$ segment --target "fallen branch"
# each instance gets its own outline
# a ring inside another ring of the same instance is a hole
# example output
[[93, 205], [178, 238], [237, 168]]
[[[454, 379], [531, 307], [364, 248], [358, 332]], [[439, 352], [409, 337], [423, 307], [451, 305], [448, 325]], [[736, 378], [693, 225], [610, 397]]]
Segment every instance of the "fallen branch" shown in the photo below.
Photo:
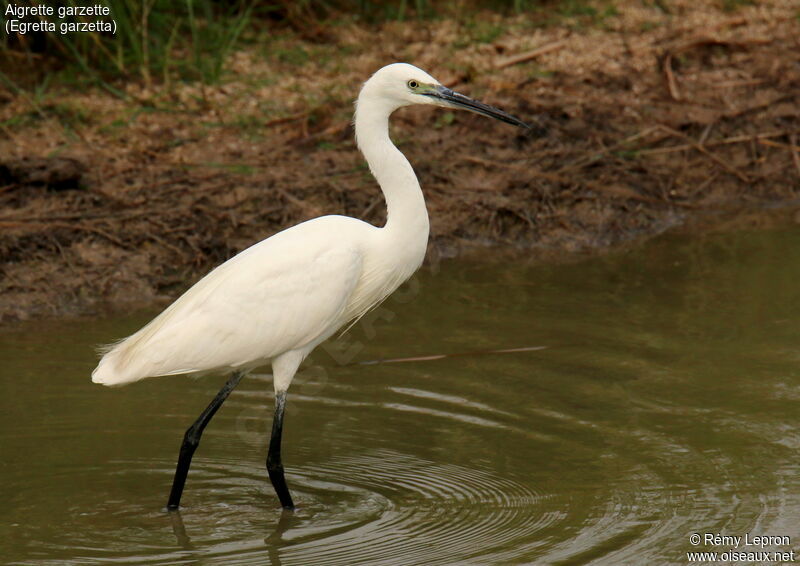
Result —
[[490, 350], [482, 350], [452, 353], [448, 353], [396, 358], [385, 358], [361, 361], [351, 365], [372, 365], [384, 363], [402, 363], [437, 360], [455, 357], [516, 353], [539, 351], [549, 348], [546, 346], [529, 346], [527, 347], [510, 348]]
[[701, 183], [695, 187], [693, 192], [696, 194], [700, 194], [704, 190], [713, 182], [717, 179], [720, 174], [720, 170], [716, 170], [710, 175]]
[[708, 37], [699, 37], [683, 42], [671, 48], [669, 52], [672, 54], [677, 54], [697, 47], [714, 46], [722, 46], [739, 48], [743, 48], [755, 45], [767, 45], [773, 43], [774, 40], [769, 38], [752, 38], [740, 40], [724, 40]]
[[663, 68], [669, 93], [672, 99], [679, 102], [682, 99], [680, 93], [674, 73], [672, 69], [672, 54], [667, 52], [663, 62]]
[[725, 113], [725, 118], [734, 118], [769, 107], [781, 102], [794, 99], [796, 95], [793, 93], [782, 95], [775, 96], [776, 97], [766, 101], [753, 104], [738, 111], [730, 113]]
[[7, 227], [27, 227], [33, 224], [39, 224], [48, 228], [63, 228], [92, 233], [100, 236], [125, 249], [130, 249], [130, 247], [117, 238], [100, 229], [79, 224], [72, 224], [64, 222], [40, 222], [24, 223], [13, 221], [0, 221], [0, 225], [4, 225]]
[[[670, 96], [673, 100], [678, 101], [683, 100], [678, 87], [678, 82], [672, 67], [673, 57], [678, 54], [702, 46], [718, 46], [737, 47], [741, 48], [752, 45], [763, 45], [772, 43], [772, 39], [755, 38], [737, 41], [729, 40], [722, 40], [711, 38], [696, 38], [675, 46], [666, 52], [663, 58], [662, 67]], [[760, 84], [764, 81], [749, 81], [743, 84]]]
[[787, 148], [794, 153], [800, 150], [800, 147], [795, 144], [793, 140], [794, 136], [795, 135], [791, 135], [791, 143], [787, 144], [768, 140], [758, 140], [758, 143], [761, 145], [780, 148]]
[[159, 214], [158, 210], [141, 210], [136, 212], [101, 214], [93, 214], [83, 213], [52, 215], [24, 216], [6, 216], [0, 217], [0, 222], [11, 223], [24, 223], [47, 224], [58, 221], [79, 220], [87, 220], [130, 219], [146, 215]]
[[558, 173], [539, 171], [534, 171], [529, 167], [506, 163], [492, 161], [472, 156], [465, 156], [460, 160], [489, 167], [499, 167], [529, 172], [533, 178], [546, 180], [564, 184], [577, 184], [591, 191], [606, 194], [613, 197], [635, 200], [652, 204], [668, 204], [686, 208], [694, 208], [694, 206], [687, 203], [659, 199], [646, 195], [641, 194], [630, 188], [618, 185], [606, 185], [587, 180], [576, 181]]
[[495, 68], [500, 69], [526, 62], [548, 53], [561, 49], [567, 42], [569, 38], [565, 38], [546, 44], [532, 50], [501, 59], [495, 62]]
[[344, 133], [353, 121], [349, 119], [348, 120], [335, 123], [332, 125], [320, 131], [313, 133], [308, 133], [307, 121], [304, 122], [303, 131], [300, 136], [291, 140], [291, 143], [298, 145], [306, 144], [320, 138], [336, 133]]
[[481, 165], [488, 168], [501, 168], [524, 172], [535, 178], [549, 180], [554, 182], [565, 183], [573, 182], [573, 180], [568, 179], [557, 173], [541, 171], [534, 169], [527, 165], [519, 165], [515, 164], [489, 160], [474, 156], [463, 156], [460, 161]]
[[575, 169], [581, 168], [591, 164], [601, 159], [614, 150], [640, 138], [645, 137], [662, 128], [659, 126], [653, 126], [638, 133], [613, 144], [588, 158], [580, 159], [559, 169], [556, 173], [563, 173]]
[[747, 80], [734, 80], [722, 82], [715, 84], [713, 88], [733, 88], [745, 86], [755, 86], [763, 84], [767, 82], [765, 79], [749, 79]]
[[791, 134], [789, 139], [791, 144], [791, 152], [794, 164], [798, 172], [798, 175], [800, 175], [800, 157], [798, 149], [795, 135]]
[[735, 175], [741, 180], [746, 183], [750, 183], [750, 179], [743, 173], [709, 150], [704, 146], [700, 144], [685, 134], [666, 126], [661, 125], [659, 128], [673, 135], [681, 138], [687, 141], [690, 146], [721, 166], [731, 173]]
[[[741, 135], [710, 142], [702, 144], [705, 147], [712, 147], [722, 145], [752, 141], [753, 139], [760, 140], [775, 137], [781, 137], [787, 135], [788, 131], [776, 131], [752, 135]], [[656, 148], [648, 148], [637, 150], [638, 154], [644, 154], [648, 155], [655, 154], [663, 154], [682, 151], [693, 148], [693, 144], [683, 144], [679, 145]]]
[[[166, 241], [166, 240], [152, 233], [150, 233], [145, 236], [146, 237], [162, 247], [170, 250], [179, 258], [185, 255], [183, 251], [179, 248]], [[198, 251], [195, 247], [195, 251]]]
[[271, 120], [261, 124], [261, 127], [270, 127], [283, 124], [303, 118], [304, 118], [311, 114], [312, 111], [303, 112], [288, 116]]

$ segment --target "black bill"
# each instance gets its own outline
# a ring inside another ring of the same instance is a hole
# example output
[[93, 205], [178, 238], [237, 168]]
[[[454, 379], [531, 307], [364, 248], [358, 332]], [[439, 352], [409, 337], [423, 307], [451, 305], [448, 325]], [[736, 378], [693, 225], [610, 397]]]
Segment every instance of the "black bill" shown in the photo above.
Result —
[[513, 116], [499, 109], [470, 98], [441, 85], [435, 85], [431, 90], [422, 94], [444, 101], [446, 105], [467, 110], [505, 122], [514, 125], [530, 129], [530, 126]]

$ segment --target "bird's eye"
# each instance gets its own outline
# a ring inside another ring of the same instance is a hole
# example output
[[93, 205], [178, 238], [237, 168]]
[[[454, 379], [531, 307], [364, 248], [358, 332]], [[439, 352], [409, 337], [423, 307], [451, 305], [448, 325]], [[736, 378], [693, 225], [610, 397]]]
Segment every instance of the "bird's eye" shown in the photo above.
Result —
[[407, 86], [411, 89], [415, 89], [419, 87], [419, 83], [415, 80], [412, 79], [407, 82]]

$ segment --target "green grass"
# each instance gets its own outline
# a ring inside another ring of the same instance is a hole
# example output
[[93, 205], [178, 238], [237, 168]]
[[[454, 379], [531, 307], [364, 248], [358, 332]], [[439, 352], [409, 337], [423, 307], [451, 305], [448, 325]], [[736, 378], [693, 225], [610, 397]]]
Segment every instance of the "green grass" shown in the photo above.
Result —
[[298, 45], [290, 47], [277, 49], [272, 53], [280, 62], [292, 65], [302, 65], [309, 61], [310, 57], [311, 57], [308, 51], [301, 46]]
[[640, 24], [639, 28], [641, 32], [647, 32], [652, 30], [655, 29], [661, 25], [660, 23], [651, 21], [644, 21]]
[[584, 0], [562, 0], [559, 4], [558, 12], [562, 18], [573, 21], [578, 27], [585, 26], [603, 27], [608, 18], [620, 15], [614, 6], [606, 2], [591, 2]]
[[58, 102], [42, 106], [46, 114], [56, 119], [65, 127], [74, 129], [80, 126], [86, 125], [91, 122], [91, 116], [86, 110], [77, 106], [65, 103]]
[[722, 9], [727, 12], [732, 12], [736, 11], [741, 8], [747, 6], [755, 5], [755, 0], [722, 0]]
[[[342, 65], [343, 54], [353, 47], [326, 44], [324, 28], [345, 21], [372, 22], [449, 17], [461, 22], [465, 31], [455, 47], [493, 43], [503, 36], [506, 24], [486, 13], [530, 15], [531, 26], [567, 21], [574, 26], [600, 25], [617, 12], [607, 0], [406, 0], [272, 0], [265, 2], [254, 0], [97, 0], [97, 4], [110, 7], [111, 15], [68, 18], [64, 21], [112, 21], [117, 25], [115, 34], [96, 32], [62, 34], [58, 33], [0, 34], [0, 80], [28, 90], [36, 88], [55, 74], [59, 83], [82, 86], [88, 83], [98, 85], [120, 97], [125, 97], [123, 84], [130, 80], [165, 85], [180, 81], [218, 82], [223, 78], [230, 53], [239, 45], [247, 42], [263, 46], [265, 56], [285, 65], [299, 67], [311, 61], [326, 62], [332, 67]], [[0, 0], [0, 27], [5, 28], [7, 5], [23, 5], [18, 0]], [[84, 4], [84, 0], [64, 0], [47, 5], [72, 7]], [[719, 0], [725, 6], [736, 6], [753, 0]], [[316, 39], [300, 47], [295, 43], [298, 37]], [[62, 19], [41, 16], [58, 25]], [[667, 0], [650, 0], [661, 6]]]
[[439, 129], [444, 127], [449, 126], [454, 123], [455, 119], [455, 114], [452, 112], [445, 112], [443, 113], [439, 113], [434, 124], [434, 128]]
[[5, 127], [12, 130], [17, 129], [21, 129], [32, 125], [42, 118], [36, 112], [26, 112], [24, 113], [19, 113], [4, 121], [0, 121], [0, 127]]
[[458, 38], [452, 43], [453, 47], [460, 49], [467, 47], [474, 44], [483, 44], [492, 43], [504, 33], [505, 29], [502, 24], [477, 17], [473, 17], [471, 16], [462, 20], [462, 25], [463, 33], [460, 33]]
[[638, 158], [640, 154], [638, 150], [634, 150], [621, 150], [613, 152], [616, 156], [622, 159], [627, 160], [634, 160]]
[[593, 18], [598, 15], [598, 9], [592, 4], [582, 0], [565, 0], [559, 4], [559, 11], [562, 16], [567, 17], [581, 17], [583, 16]]
[[[99, 3], [112, 9], [109, 16], [81, 16], [59, 19], [57, 11], [53, 16], [33, 16], [23, 20], [29, 22], [38, 20], [55, 23], [57, 29], [63, 22], [112, 22], [116, 24], [116, 33], [88, 32], [62, 34], [58, 32], [3, 35], [0, 45], [0, 58], [5, 59], [6, 75], [15, 74], [13, 61], [19, 60], [19, 53], [40, 59], [44, 55], [66, 63], [79, 71], [84, 80], [100, 84], [121, 97], [122, 93], [114, 84], [115, 80], [137, 78], [148, 84], [154, 81], [197, 80], [212, 83], [220, 79], [226, 59], [250, 21], [255, 0], [235, 0], [228, 2], [205, 0], [106, 0]], [[7, 0], [0, 0], [0, 24], [5, 29]], [[64, 6], [76, 6], [85, 4], [76, 0], [65, 0]]]
[[531, 61], [526, 64], [532, 67], [527, 74], [527, 78], [532, 79], [540, 79], [553, 77], [555, 74], [553, 70], [546, 69], [539, 67], [535, 61]]

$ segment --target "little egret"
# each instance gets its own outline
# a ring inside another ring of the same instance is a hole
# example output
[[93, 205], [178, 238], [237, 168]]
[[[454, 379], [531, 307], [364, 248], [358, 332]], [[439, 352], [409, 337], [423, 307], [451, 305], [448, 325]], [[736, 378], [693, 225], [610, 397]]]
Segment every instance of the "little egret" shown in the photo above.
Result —
[[387, 221], [381, 228], [351, 217], [331, 215], [309, 220], [278, 233], [254, 245], [214, 269], [138, 332], [108, 347], [92, 375], [93, 382], [111, 386], [134, 382], [148, 377], [184, 374], [197, 375], [217, 372], [230, 374], [228, 381], [184, 435], [167, 508], [178, 509], [191, 461], [205, 427], [241, 379], [255, 367], [271, 362], [275, 397], [274, 417], [266, 464], [268, 475], [284, 509], [295, 508], [285, 480], [281, 456], [281, 439], [287, 390], [301, 362], [319, 344], [344, 325], [359, 318], [393, 292], [417, 270], [424, 259], [429, 233], [429, 221], [423, 195], [411, 165], [389, 138], [388, 118], [396, 109], [416, 103], [464, 109], [526, 128], [522, 121], [498, 109], [449, 90], [424, 71], [406, 63], [394, 63], [380, 69], [363, 85], [355, 106], [355, 139], [386, 199]]

